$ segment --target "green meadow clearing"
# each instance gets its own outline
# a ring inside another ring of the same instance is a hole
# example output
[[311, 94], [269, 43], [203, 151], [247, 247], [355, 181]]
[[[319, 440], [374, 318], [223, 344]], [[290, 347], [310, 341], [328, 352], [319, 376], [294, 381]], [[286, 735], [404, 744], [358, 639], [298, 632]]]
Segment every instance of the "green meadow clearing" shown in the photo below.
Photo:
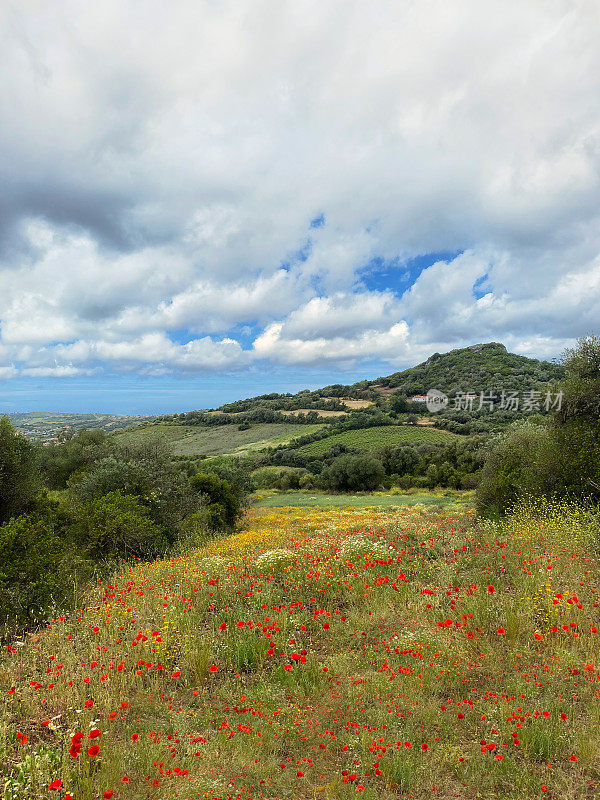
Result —
[[384, 493], [362, 494], [331, 494], [312, 492], [279, 492], [281, 493], [265, 494], [258, 493], [252, 505], [256, 508], [279, 508], [288, 507], [311, 508], [372, 507], [384, 508], [403, 507], [410, 507], [420, 505], [443, 508], [458, 507], [465, 509], [472, 508], [473, 492], [448, 492], [444, 493], [424, 492], [409, 494], [394, 494]]

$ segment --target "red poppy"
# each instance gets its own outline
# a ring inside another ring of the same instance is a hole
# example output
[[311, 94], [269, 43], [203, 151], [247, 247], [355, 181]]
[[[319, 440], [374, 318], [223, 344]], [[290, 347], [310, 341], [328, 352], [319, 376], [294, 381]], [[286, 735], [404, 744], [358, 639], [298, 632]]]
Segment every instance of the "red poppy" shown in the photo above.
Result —
[[48, 785], [48, 790], [54, 791], [58, 790], [62, 788], [63, 784], [62, 780], [58, 779], [57, 779], [53, 781]]
[[107, 789], [109, 790], [105, 790], [103, 794], [103, 798], [106, 800], [111, 800], [109, 799], [113, 797], [113, 790]]
[[88, 756], [91, 758], [95, 757], [99, 752], [100, 748], [99, 749], [99, 745], [95, 744], [88, 748]]

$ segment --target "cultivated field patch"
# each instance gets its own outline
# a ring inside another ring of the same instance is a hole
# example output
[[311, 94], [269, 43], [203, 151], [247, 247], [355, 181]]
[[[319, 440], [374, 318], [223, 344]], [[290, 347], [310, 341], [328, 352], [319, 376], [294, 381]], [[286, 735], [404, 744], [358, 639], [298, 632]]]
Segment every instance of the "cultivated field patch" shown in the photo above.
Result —
[[140, 442], [153, 438], [161, 438], [167, 442], [173, 455], [178, 456], [216, 455], [231, 454], [240, 455], [246, 452], [287, 443], [298, 436], [312, 433], [321, 429], [323, 425], [301, 425], [282, 423], [262, 423], [252, 424], [247, 430], [239, 430], [235, 424], [210, 427], [162, 424], [158, 423], [118, 435], [118, 441], [123, 444]]
[[407, 443], [431, 442], [436, 443], [451, 441], [455, 434], [441, 430], [407, 425], [405, 426], [382, 426], [342, 432], [303, 446], [300, 451], [314, 455], [322, 455], [336, 444], [342, 444], [348, 447], [364, 450], [376, 450], [386, 446]]

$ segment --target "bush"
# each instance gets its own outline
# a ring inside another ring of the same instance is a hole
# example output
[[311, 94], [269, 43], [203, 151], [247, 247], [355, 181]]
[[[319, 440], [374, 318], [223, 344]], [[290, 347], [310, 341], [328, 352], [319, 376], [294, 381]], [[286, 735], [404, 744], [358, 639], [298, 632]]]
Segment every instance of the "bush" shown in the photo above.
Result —
[[476, 494], [476, 507], [479, 514], [484, 516], [495, 517], [502, 515], [525, 494], [546, 494], [550, 489], [548, 479], [552, 474], [551, 441], [547, 427], [526, 423], [516, 423], [508, 432], [496, 438], [491, 445], [482, 472]]
[[25, 437], [19, 435], [6, 416], [0, 418], [0, 524], [13, 516], [17, 516], [32, 509], [35, 504], [35, 499], [41, 488], [36, 449]]
[[198, 473], [190, 478], [189, 483], [193, 490], [207, 498], [210, 524], [218, 528], [234, 525], [237, 518], [241, 513], [241, 506], [228, 481], [212, 473]]
[[62, 605], [73, 596], [73, 588], [69, 578], [69, 571], [64, 562], [65, 545], [56, 533], [50, 521], [25, 516], [12, 519], [0, 527], [0, 551], [2, 555], [0, 562], [0, 633], [4, 635], [43, 621], [46, 614], [53, 605]]
[[189, 485], [186, 466], [174, 465], [160, 438], [135, 447], [116, 448], [113, 453], [92, 463], [83, 472], [72, 475], [68, 483], [70, 491], [76, 502], [86, 503], [95, 498], [114, 492], [136, 497], [146, 509], [151, 520], [163, 530], [169, 541], [175, 541], [181, 530], [181, 526], [186, 516], [199, 510], [199, 498]]
[[579, 340], [576, 348], [566, 352], [564, 357], [565, 379], [555, 390], [561, 390], [564, 397], [562, 408], [555, 412], [548, 425], [532, 422], [513, 425], [506, 435], [495, 440], [487, 455], [477, 493], [477, 508], [479, 513], [491, 516], [503, 514], [523, 496], [532, 495], [556, 498], [574, 498], [585, 504], [598, 504], [600, 498], [600, 338], [591, 336]]
[[76, 528], [81, 545], [85, 547], [89, 556], [95, 559], [102, 558], [153, 558], [165, 552], [170, 544], [169, 540], [162, 530], [152, 521], [147, 510], [137, 498], [114, 491], [83, 504], [76, 511], [77, 519]]
[[299, 483], [299, 488], [305, 490], [311, 490], [315, 489], [315, 477], [309, 473], [301, 475]]
[[131, 495], [143, 495], [149, 491], [148, 474], [143, 464], [137, 461], [129, 461], [112, 455], [98, 461], [89, 472], [74, 475], [69, 482], [79, 499], [85, 501], [115, 491]]
[[404, 475], [413, 472], [419, 463], [419, 455], [414, 445], [408, 444], [387, 446], [381, 449], [378, 454], [382, 461], [384, 467], [387, 474]]
[[69, 478], [76, 472], [84, 473], [96, 461], [108, 455], [111, 450], [107, 435], [104, 430], [82, 430], [80, 433], [60, 443], [41, 448], [40, 453], [40, 467], [44, 481], [48, 488], [60, 490], [66, 488]]
[[368, 491], [378, 488], [383, 482], [385, 475], [385, 471], [381, 462], [374, 457], [361, 455], [345, 454], [336, 459], [324, 469], [321, 475], [321, 479], [324, 487], [337, 491]]
[[261, 467], [253, 471], [251, 477], [254, 489], [283, 489], [298, 488], [300, 484], [300, 480], [305, 471], [301, 469], [286, 467], [278, 467], [268, 466], [266, 467]]
[[214, 537], [215, 533], [210, 521], [210, 514], [208, 508], [203, 508], [202, 510], [188, 515], [182, 523], [180, 533], [176, 545], [176, 552], [180, 554], [187, 554], [192, 550], [204, 546], [210, 539]]

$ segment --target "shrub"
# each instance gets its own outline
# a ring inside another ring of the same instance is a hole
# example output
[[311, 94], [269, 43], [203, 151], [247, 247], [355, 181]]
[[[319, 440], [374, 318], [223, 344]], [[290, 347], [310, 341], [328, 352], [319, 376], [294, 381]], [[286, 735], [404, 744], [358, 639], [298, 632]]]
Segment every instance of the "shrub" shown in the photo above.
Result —
[[282, 467], [267, 466], [261, 467], [253, 471], [251, 476], [254, 489], [262, 489], [275, 488], [284, 490], [295, 489], [299, 488], [301, 479], [306, 470], [290, 467]]
[[232, 526], [241, 512], [241, 506], [228, 481], [212, 473], [198, 473], [190, 478], [189, 483], [193, 490], [207, 497], [210, 523], [216, 527]]
[[211, 523], [209, 510], [204, 508], [199, 511], [190, 514], [182, 521], [176, 545], [176, 552], [184, 554], [188, 553], [192, 550], [205, 545], [216, 534]]
[[560, 389], [564, 396], [563, 404], [549, 420], [549, 424], [522, 423], [513, 425], [506, 435], [495, 440], [487, 455], [477, 493], [477, 508], [480, 513], [491, 516], [505, 513], [513, 504], [526, 495], [534, 495], [559, 498], [575, 498], [580, 502], [594, 505], [600, 501], [600, 343], [599, 337], [591, 336], [579, 340], [576, 348], [566, 352], [564, 357], [565, 379], [556, 389]]
[[31, 509], [35, 504], [35, 498], [41, 488], [41, 483], [38, 472], [37, 456], [36, 449], [25, 437], [19, 435], [6, 416], [0, 419], [0, 524], [12, 517], [23, 513]]
[[108, 455], [111, 449], [106, 432], [102, 430], [82, 430], [80, 433], [56, 444], [41, 448], [40, 457], [40, 466], [45, 484], [52, 489], [62, 489], [66, 488], [68, 480], [73, 473], [78, 472], [83, 473], [96, 461]]
[[551, 444], [547, 427], [528, 423], [516, 423], [508, 432], [496, 438], [491, 445], [482, 472], [476, 495], [476, 506], [479, 514], [490, 517], [502, 515], [526, 493], [547, 493], [550, 489], [547, 478], [551, 477], [552, 471]]
[[299, 482], [299, 488], [306, 490], [311, 490], [315, 488], [315, 477], [309, 473], [301, 475]]
[[63, 561], [65, 549], [51, 522], [26, 516], [11, 519], [0, 527], [0, 551], [2, 555], [0, 562], [0, 633], [6, 633], [41, 622], [52, 605], [63, 605], [73, 594], [68, 571]]
[[147, 510], [137, 498], [114, 491], [83, 504], [77, 510], [77, 531], [82, 545], [86, 546], [88, 554], [93, 558], [152, 558], [165, 552], [169, 544], [169, 540], [160, 528], [152, 521]]
[[85, 502], [95, 497], [115, 491], [120, 491], [124, 494], [142, 495], [148, 492], [148, 474], [143, 464], [135, 460], [131, 461], [111, 455], [98, 461], [89, 472], [73, 476], [69, 483], [79, 498]]
[[385, 471], [381, 462], [374, 457], [361, 455], [346, 454], [337, 458], [322, 471], [321, 478], [324, 487], [338, 491], [366, 491], [378, 488], [383, 482], [385, 475]]

